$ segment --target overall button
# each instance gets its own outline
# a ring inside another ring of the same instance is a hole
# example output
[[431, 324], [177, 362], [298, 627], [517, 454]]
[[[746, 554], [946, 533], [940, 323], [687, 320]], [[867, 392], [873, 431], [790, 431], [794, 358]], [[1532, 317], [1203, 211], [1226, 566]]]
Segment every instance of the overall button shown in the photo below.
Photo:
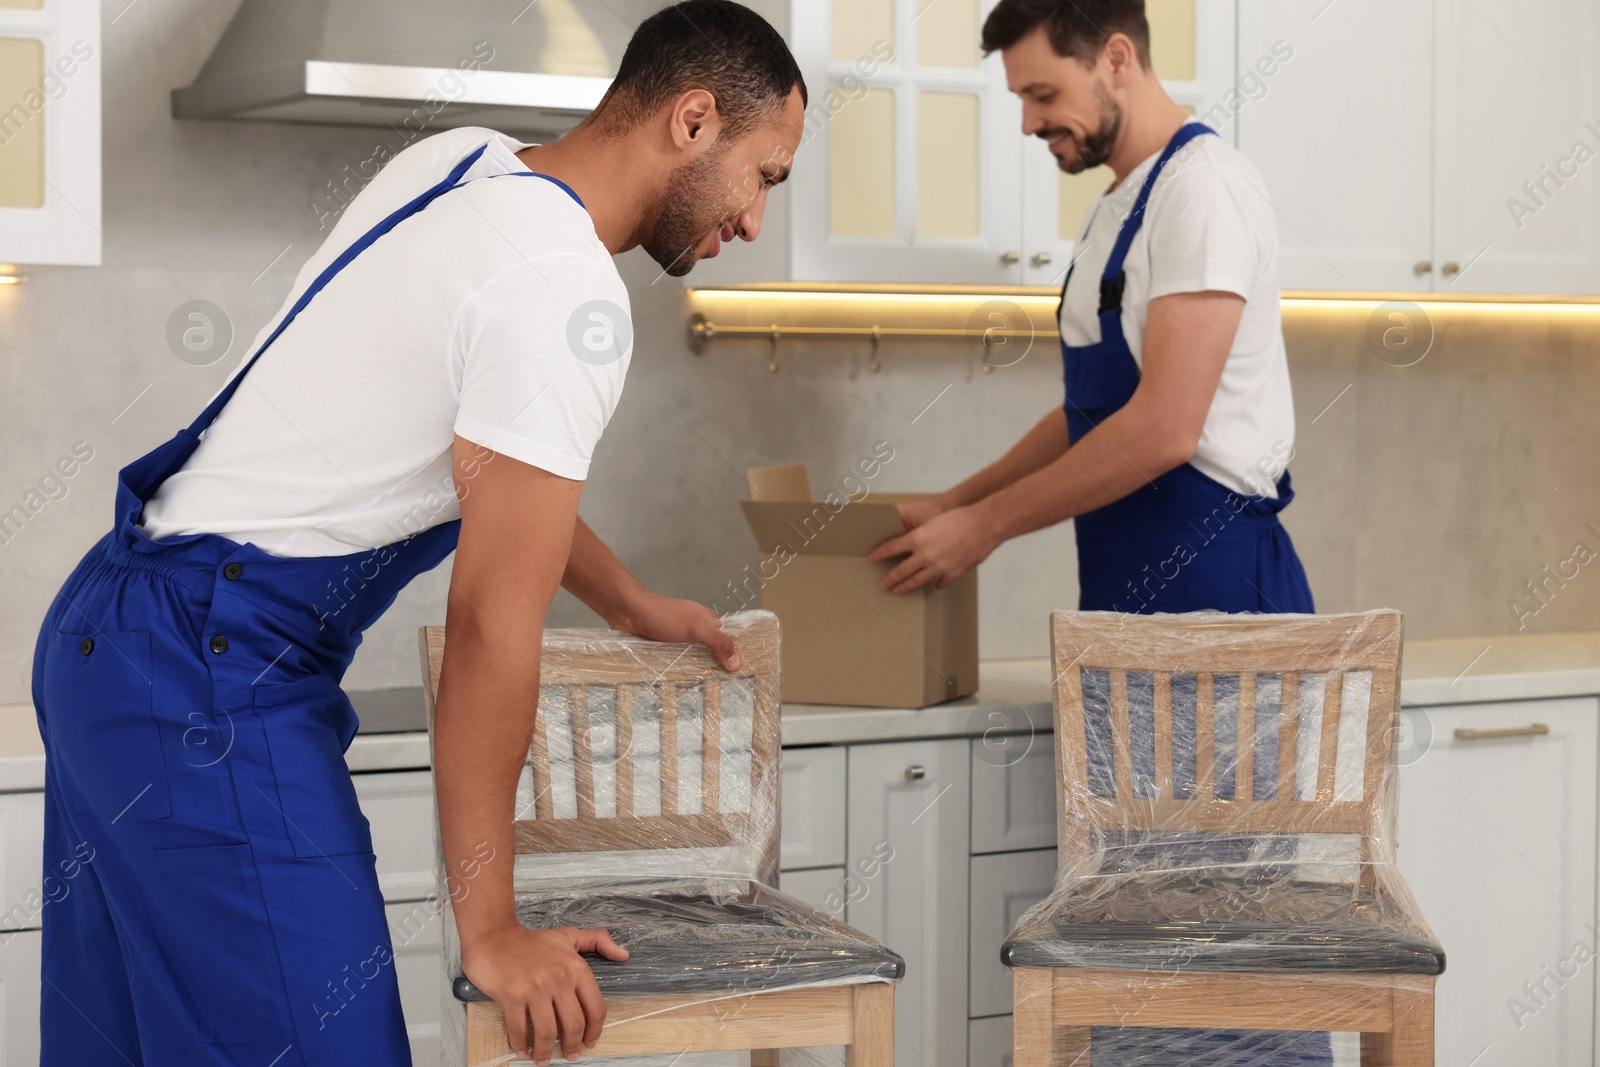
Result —
[[219, 654], [223, 653], [227, 650], [229, 643], [225, 636], [217, 635], [212, 638], [209, 643], [210, 650], [214, 653]]
[[236, 562], [231, 562], [224, 566], [223, 573], [225, 578], [231, 581], [239, 579], [242, 574], [242, 565]]
[[86, 656], [91, 653], [94, 647], [94, 642], [93, 638], [85, 637], [80, 644], [80, 653]]

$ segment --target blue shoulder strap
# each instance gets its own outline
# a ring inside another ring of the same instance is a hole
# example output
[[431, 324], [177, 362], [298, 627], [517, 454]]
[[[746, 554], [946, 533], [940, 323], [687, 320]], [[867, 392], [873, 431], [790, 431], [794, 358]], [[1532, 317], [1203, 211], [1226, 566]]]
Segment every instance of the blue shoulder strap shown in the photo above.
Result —
[[1143, 183], [1130, 213], [1124, 221], [1102, 275], [1099, 312], [1103, 314], [1112, 311], [1120, 314], [1125, 280], [1123, 266], [1133, 239], [1141, 226], [1154, 185], [1166, 165], [1175, 153], [1197, 137], [1216, 132], [1201, 122], [1190, 122], [1181, 127], [1170, 140]]

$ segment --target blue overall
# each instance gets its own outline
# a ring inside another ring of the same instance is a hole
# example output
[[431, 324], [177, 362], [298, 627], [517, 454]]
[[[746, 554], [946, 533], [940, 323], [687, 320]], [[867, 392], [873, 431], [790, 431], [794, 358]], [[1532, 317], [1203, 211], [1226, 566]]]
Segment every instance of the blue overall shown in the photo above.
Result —
[[395, 211], [334, 260], [302, 294], [245, 366], [187, 428], [119, 473], [113, 529], [93, 546], [64, 583], [45, 617], [33, 662], [33, 699], [46, 749], [41, 1064], [266, 1067], [411, 1064], [371, 836], [342, 755], [358, 727], [357, 715], [338, 685], [363, 635], [412, 577], [438, 565], [456, 546], [459, 518], [392, 544], [336, 557], [283, 558], [209, 532], [153, 540], [137, 525], [145, 500], [186, 461], [257, 359], [341, 269], [393, 227], [462, 183], [481, 147], [433, 187]]
[[[1276, 498], [1239, 495], [1186, 462], [1115, 502], [1075, 518], [1081, 609], [1137, 613], [1174, 612], [1213, 609], [1229, 612], [1309, 613], [1314, 610], [1308, 582], [1290, 539], [1276, 516], [1294, 497], [1287, 469], [1278, 478]], [[1180, 128], [1155, 162], [1119, 232], [1101, 278], [1098, 311], [1100, 342], [1081, 346], [1062, 345], [1069, 440], [1074, 443], [1130, 400], [1140, 382], [1140, 371], [1125, 337], [1121, 320], [1125, 258], [1142, 223], [1153, 187], [1170, 158], [1193, 138], [1215, 132], [1194, 121]], [[1073, 271], [1069, 269], [1062, 291], [1063, 308]]]
[[[1213, 609], [1230, 612], [1310, 613], [1314, 610], [1310, 588], [1292, 544], [1276, 515], [1294, 498], [1287, 470], [1278, 478], [1276, 499], [1240, 495], [1186, 463], [1163, 474], [1129, 495], [1075, 519], [1081, 609], [1146, 613]], [[1101, 341], [1080, 347], [1062, 344], [1069, 439], [1074, 443], [1130, 400], [1141, 379], [1121, 323], [1125, 260], [1158, 177], [1173, 155], [1192, 139], [1215, 131], [1194, 121], [1179, 129], [1156, 160], [1120, 230], [1101, 278], [1098, 317]], [[1151, 1063], [1186, 1063], [1200, 1067], [1331, 1064], [1329, 1037], [1315, 1033], [1095, 1027], [1092, 1032], [1093, 1062], [1111, 1067]]]

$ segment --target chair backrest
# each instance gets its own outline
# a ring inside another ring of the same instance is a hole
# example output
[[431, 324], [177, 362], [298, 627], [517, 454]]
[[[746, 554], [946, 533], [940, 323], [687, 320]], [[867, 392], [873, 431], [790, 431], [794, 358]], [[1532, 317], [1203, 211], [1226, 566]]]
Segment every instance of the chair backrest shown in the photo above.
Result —
[[[779, 630], [776, 616], [753, 610], [724, 617], [723, 626], [733, 637], [741, 660], [738, 672], [724, 672], [703, 645], [653, 642], [622, 632], [596, 629], [548, 629], [544, 636], [539, 707], [518, 794], [514, 844], [519, 856], [594, 856], [580, 875], [688, 877], [707, 873], [707, 856], [714, 856], [718, 874], [742, 874], [775, 886], [778, 861], [780, 770]], [[429, 626], [420, 633], [430, 738], [445, 649], [444, 627]]]
[[1396, 610], [1324, 616], [1195, 614], [1135, 616], [1109, 612], [1055, 612], [1051, 618], [1059, 792], [1058, 828], [1062, 862], [1090, 851], [1094, 834], [1360, 834], [1364, 860], [1392, 858], [1394, 805], [1393, 734], [1397, 713], [1403, 620]]

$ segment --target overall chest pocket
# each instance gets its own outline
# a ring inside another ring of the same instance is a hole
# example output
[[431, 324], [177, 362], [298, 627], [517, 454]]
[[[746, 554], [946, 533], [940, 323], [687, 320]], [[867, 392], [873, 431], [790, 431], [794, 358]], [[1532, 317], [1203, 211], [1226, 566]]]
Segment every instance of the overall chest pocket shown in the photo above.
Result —
[[171, 815], [169, 786], [159, 724], [154, 714], [153, 671], [150, 634], [144, 631], [77, 633], [56, 632], [52, 638], [44, 669], [45, 718], [53, 755], [60, 763], [70, 810], [111, 820], [138, 821], [163, 818]]
[[343, 754], [354, 735], [359, 721], [351, 703], [336, 682], [326, 676], [316, 675], [285, 684], [256, 687], [253, 705], [265, 731], [278, 802], [285, 821], [285, 831], [297, 856], [315, 858], [344, 853], [372, 852], [371, 828], [362, 810]]

